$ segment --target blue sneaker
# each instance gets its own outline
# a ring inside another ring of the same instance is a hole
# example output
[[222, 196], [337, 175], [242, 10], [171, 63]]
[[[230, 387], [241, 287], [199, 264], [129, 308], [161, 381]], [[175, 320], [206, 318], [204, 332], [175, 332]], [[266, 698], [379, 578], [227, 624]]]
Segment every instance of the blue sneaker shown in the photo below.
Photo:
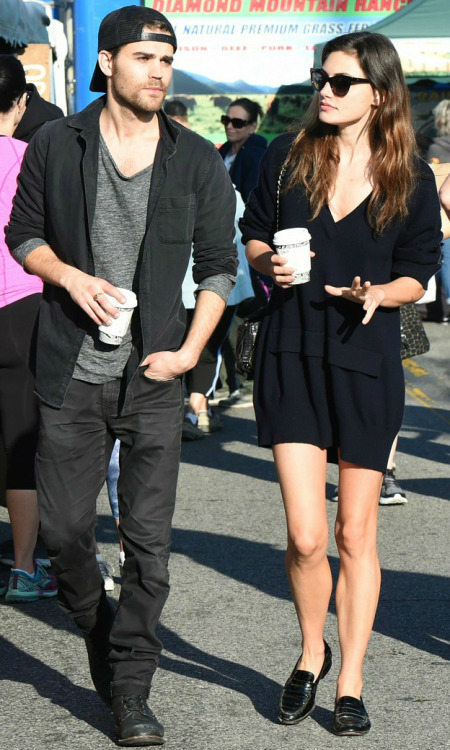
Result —
[[34, 575], [18, 569], [12, 569], [9, 581], [8, 589], [6, 593], [5, 600], [9, 602], [24, 601], [36, 601], [42, 598], [54, 597], [57, 593], [57, 584], [55, 576], [39, 563], [36, 563], [35, 571]]

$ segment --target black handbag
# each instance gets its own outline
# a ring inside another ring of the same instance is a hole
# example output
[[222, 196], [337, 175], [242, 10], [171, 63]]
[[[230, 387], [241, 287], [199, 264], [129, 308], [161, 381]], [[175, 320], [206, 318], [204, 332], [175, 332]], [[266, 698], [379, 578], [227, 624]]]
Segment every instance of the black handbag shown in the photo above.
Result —
[[265, 314], [265, 308], [262, 308], [251, 316], [246, 318], [237, 326], [235, 351], [237, 371], [248, 380], [254, 380], [254, 375], [255, 360], [257, 341], [261, 322]]
[[[237, 326], [235, 351], [237, 371], [248, 380], [254, 380], [254, 372], [256, 349], [260, 326], [266, 312], [266, 308], [262, 307], [256, 313], [243, 319], [242, 323]], [[279, 223], [279, 207], [281, 183], [285, 170], [284, 164], [280, 171], [277, 186], [276, 221], [277, 230]]]
[[422, 320], [415, 304], [416, 303], [409, 303], [400, 307], [401, 330], [401, 358], [404, 359], [413, 357], [427, 352], [430, 348], [430, 343], [425, 331]]

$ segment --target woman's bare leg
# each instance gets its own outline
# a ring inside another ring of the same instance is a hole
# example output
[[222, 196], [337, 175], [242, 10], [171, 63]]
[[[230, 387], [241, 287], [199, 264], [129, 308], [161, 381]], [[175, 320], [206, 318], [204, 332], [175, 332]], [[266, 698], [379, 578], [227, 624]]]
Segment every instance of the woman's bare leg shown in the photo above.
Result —
[[39, 515], [37, 497], [35, 490], [6, 490], [6, 502], [11, 524], [14, 548], [14, 567], [25, 571], [31, 574], [34, 574], [34, 552], [37, 540], [39, 524]]
[[387, 469], [393, 470], [394, 466], [395, 456], [397, 448], [398, 443], [399, 435], [397, 435], [392, 446], [389, 456], [388, 460]]
[[287, 536], [286, 569], [302, 634], [302, 644], [303, 650], [299, 668], [310, 671], [317, 677], [323, 664], [324, 654], [323, 631], [331, 595], [332, 581], [330, 568], [327, 557], [328, 533], [325, 492], [327, 452], [310, 444], [286, 444], [272, 446], [287, 519]]
[[339, 489], [339, 499], [335, 530], [336, 541], [340, 558], [340, 569], [336, 591], [336, 603], [338, 623], [338, 630], [341, 652], [341, 667], [337, 685], [337, 698], [344, 696], [360, 698], [363, 685], [363, 662], [372, 629], [378, 603], [381, 579], [377, 548], [377, 531], [378, 503], [382, 478], [382, 473], [360, 467], [340, 460]]

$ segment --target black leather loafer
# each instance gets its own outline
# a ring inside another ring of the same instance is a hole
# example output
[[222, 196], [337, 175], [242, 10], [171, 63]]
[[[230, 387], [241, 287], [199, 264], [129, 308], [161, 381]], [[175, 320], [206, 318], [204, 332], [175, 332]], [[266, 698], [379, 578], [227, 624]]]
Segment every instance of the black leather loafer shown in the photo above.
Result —
[[132, 696], [128, 695], [119, 695], [112, 698], [112, 706], [115, 719], [115, 729], [119, 746], [152, 746], [165, 744], [164, 729], [162, 725], [148, 706], [145, 695]]
[[366, 734], [371, 728], [370, 720], [362, 700], [353, 697], [345, 696], [336, 701], [334, 716], [333, 730], [336, 735], [345, 736], [357, 736]]
[[329, 672], [332, 662], [331, 650], [324, 640], [325, 650], [324, 661], [320, 672], [315, 682], [313, 673], [303, 670], [297, 670], [297, 664], [285, 685], [280, 697], [278, 709], [278, 718], [281, 723], [291, 725], [296, 724], [308, 717], [312, 712], [315, 707], [315, 699], [318, 683]]

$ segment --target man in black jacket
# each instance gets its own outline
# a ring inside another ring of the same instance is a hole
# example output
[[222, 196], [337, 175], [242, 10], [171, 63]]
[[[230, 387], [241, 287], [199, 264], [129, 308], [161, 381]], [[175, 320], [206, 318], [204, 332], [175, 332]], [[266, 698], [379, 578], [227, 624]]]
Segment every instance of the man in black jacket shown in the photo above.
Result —
[[[58, 579], [60, 604], [84, 632], [92, 677], [98, 693], [113, 709], [120, 745], [152, 745], [164, 743], [164, 730], [146, 703], [161, 647], [155, 631], [169, 588], [167, 566], [178, 469], [183, 408], [181, 376], [194, 365], [221, 316], [236, 273], [236, 251], [234, 245], [234, 192], [223, 162], [213, 145], [167, 118], [161, 109], [171, 79], [176, 40], [171, 23], [156, 10], [132, 5], [107, 14], [99, 29], [99, 56], [90, 89], [107, 93], [80, 113], [43, 126], [27, 149], [7, 236], [12, 255], [45, 281], [36, 348], [36, 388], [41, 400], [41, 429], [36, 464], [42, 531]], [[94, 543], [95, 503], [106, 473], [114, 438], [121, 440], [121, 470], [118, 488], [123, 542], [126, 554], [120, 606], [113, 618], [96, 563]], [[99, 340], [98, 327], [119, 315], [112, 302], [124, 300], [121, 289], [133, 289], [139, 301], [129, 331], [120, 345], [114, 347]], [[194, 320], [186, 336], [181, 287], [192, 249], [198, 293]]]

